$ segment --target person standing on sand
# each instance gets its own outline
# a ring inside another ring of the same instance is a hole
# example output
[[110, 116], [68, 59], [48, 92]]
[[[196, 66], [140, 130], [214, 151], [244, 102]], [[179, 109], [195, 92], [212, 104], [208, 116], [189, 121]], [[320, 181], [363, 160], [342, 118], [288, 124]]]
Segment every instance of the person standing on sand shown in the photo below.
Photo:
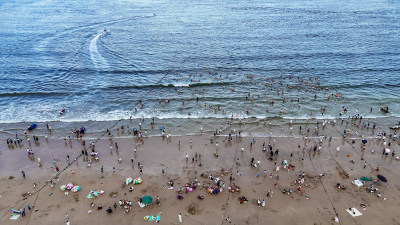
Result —
[[182, 223], [182, 216], [180, 212], [178, 215], [179, 222]]
[[339, 144], [336, 150], [337, 150], [338, 153], [340, 151], [340, 147]]
[[160, 199], [158, 195], [156, 198], [156, 203], [159, 207], [160, 205]]

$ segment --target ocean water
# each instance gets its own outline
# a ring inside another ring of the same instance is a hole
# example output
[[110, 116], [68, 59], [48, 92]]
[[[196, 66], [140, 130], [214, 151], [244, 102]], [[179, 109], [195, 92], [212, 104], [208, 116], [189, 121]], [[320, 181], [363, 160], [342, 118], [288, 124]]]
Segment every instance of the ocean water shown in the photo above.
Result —
[[[144, 117], [146, 125], [153, 117], [161, 124], [165, 124], [184, 133], [194, 127], [204, 126], [211, 130], [216, 129], [210, 124], [219, 124], [231, 117], [237, 119], [282, 121], [289, 120], [318, 120], [350, 117], [359, 114], [372, 120], [386, 118], [396, 122], [400, 114], [400, 4], [396, 1], [285, 1], [234, 1], [230, 0], [212, 1], [173, 0], [77, 1], [28, 0], [0, 2], [0, 82], [4, 85], [0, 90], [0, 133], [11, 133], [34, 122], [40, 122], [39, 130], [47, 123], [68, 129], [85, 125], [93, 130], [101, 130], [121, 119], [128, 124], [131, 117], [136, 122]], [[381, 113], [379, 108], [389, 106], [389, 113]], [[59, 114], [62, 107], [66, 108], [66, 115]], [[323, 113], [321, 107], [327, 108]]]

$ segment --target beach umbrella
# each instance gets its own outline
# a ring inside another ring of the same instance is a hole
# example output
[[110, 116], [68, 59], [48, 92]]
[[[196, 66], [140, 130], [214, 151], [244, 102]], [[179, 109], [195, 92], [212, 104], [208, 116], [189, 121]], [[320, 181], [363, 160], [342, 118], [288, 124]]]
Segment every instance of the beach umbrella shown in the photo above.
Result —
[[382, 181], [383, 182], [387, 182], [387, 180], [384, 176], [380, 175], [377, 175], [378, 179]]
[[145, 196], [142, 198], [142, 202], [145, 204], [150, 204], [152, 201], [152, 197], [150, 196]]
[[70, 190], [73, 192], [77, 192], [82, 188], [79, 186], [75, 186]]
[[61, 191], [65, 191], [66, 189], [66, 185], [62, 185], [60, 188]]
[[367, 142], [367, 140], [365, 139], [361, 141], [363, 142], [361, 143], [366, 144]]
[[371, 179], [367, 177], [361, 177], [360, 180], [365, 181], [371, 181]]
[[74, 185], [71, 183], [70, 183], [66, 185], [66, 187], [69, 191], [70, 190], [72, 189]]

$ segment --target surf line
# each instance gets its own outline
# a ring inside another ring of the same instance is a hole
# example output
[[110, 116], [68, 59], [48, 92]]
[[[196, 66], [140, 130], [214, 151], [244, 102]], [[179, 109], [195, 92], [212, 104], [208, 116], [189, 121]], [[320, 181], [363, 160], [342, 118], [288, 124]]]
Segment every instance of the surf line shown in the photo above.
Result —
[[107, 62], [103, 57], [98, 50], [97, 45], [97, 43], [98, 39], [106, 32], [102, 32], [102, 33], [97, 34], [90, 42], [89, 48], [90, 56], [94, 66], [98, 69], [104, 69], [109, 67], [108, 63]]

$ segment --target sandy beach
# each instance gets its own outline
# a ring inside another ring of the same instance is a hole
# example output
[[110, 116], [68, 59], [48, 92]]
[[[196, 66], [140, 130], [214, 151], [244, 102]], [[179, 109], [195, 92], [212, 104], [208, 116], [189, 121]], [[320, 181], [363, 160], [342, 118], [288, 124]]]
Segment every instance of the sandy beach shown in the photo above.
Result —
[[[385, 144], [391, 143], [390, 150], [396, 153], [400, 151], [398, 143], [388, 136], [384, 141], [372, 136], [368, 138], [363, 151], [362, 137], [354, 135], [346, 138], [336, 137], [318, 137], [311, 134], [309, 138], [287, 137], [242, 137], [232, 130], [231, 141], [226, 134], [219, 136], [200, 134], [195, 136], [145, 137], [140, 140], [136, 137], [120, 137], [115, 129], [110, 131], [114, 137], [98, 139], [93, 150], [98, 153], [98, 160], [90, 156], [91, 148], [86, 138], [66, 140], [39, 138], [38, 145], [31, 140], [30, 147], [26, 139], [19, 145], [10, 145], [2, 144], [0, 162], [1, 171], [0, 194], [1, 224], [62, 224], [68, 221], [72, 224], [110, 224], [115, 222], [129, 224], [146, 224], [155, 222], [143, 220], [145, 216], [160, 216], [159, 222], [165, 224], [180, 224], [178, 214], [182, 213], [182, 224], [281, 224], [337, 224], [334, 220], [336, 213], [340, 224], [399, 224], [400, 219], [397, 213], [399, 205], [400, 184], [397, 178], [400, 162], [391, 154], [385, 155], [381, 154]], [[358, 187], [351, 182], [363, 176], [377, 180], [377, 174], [384, 175], [389, 182], [377, 184], [372, 181], [365, 182], [363, 186]], [[60, 190], [60, 186], [69, 183], [80, 186], [81, 190], [77, 192], [69, 192], [68, 196]], [[120, 200], [132, 200], [131, 210], [127, 213], [120, 207], [112, 207]], [[19, 210], [25, 208], [26, 216], [10, 221], [11, 209]], [[142, 208], [138, 204], [139, 198], [146, 195], [152, 196], [153, 202]], [[143, 180], [141, 184], [122, 186], [126, 177], [139, 178]], [[213, 186], [220, 179], [220, 192], [216, 194], [208, 193], [207, 188]], [[92, 199], [86, 198], [91, 190], [104, 190], [104, 194]], [[354, 207], [363, 214], [355, 218], [345, 210]], [[346, 129], [346, 125], [330, 125], [329, 132]], [[186, 192], [185, 184], [197, 183], [192, 192]], [[366, 187], [372, 184], [378, 189], [374, 194], [368, 193]], [[271, 145], [274, 155], [271, 161], [269, 152], [263, 150], [263, 144], [267, 149]], [[82, 153], [84, 139], [89, 153], [88, 158]], [[241, 188], [239, 192], [230, 192], [229, 187], [233, 185]], [[179, 187], [183, 188], [182, 199], [177, 199]], [[265, 201], [265, 206], [258, 207], [257, 198]], [[241, 205], [239, 197], [244, 197], [249, 201]], [[33, 149], [33, 157], [27, 154], [26, 148]], [[170, 189], [169, 180], [174, 182], [174, 189]], [[160, 200], [160, 205], [154, 203], [158, 195]], [[252, 158], [257, 166], [250, 166]], [[111, 206], [113, 213], [105, 212]], [[203, 195], [205, 199], [197, 199], [198, 195]], [[26, 179], [22, 176], [21, 171], [25, 171]], [[301, 178], [305, 178], [301, 184], [297, 183]], [[314, 151], [315, 141], [319, 147]], [[142, 164], [141, 173], [137, 163]], [[337, 188], [338, 183], [346, 188]], [[28, 211], [27, 203], [33, 209]], [[295, 125], [292, 130], [300, 130]], [[68, 166], [66, 155], [70, 157]], [[42, 165], [38, 167], [38, 157]], [[98, 210], [98, 205], [102, 206], [103, 210]], [[381, 170], [375, 171], [378, 164]], [[284, 164], [291, 166], [290, 171]], [[119, 145], [116, 151], [115, 142]], [[61, 171], [57, 173], [55, 166]], [[50, 182], [53, 178], [53, 188]], [[133, 185], [134, 190], [128, 190]], [[88, 161], [92, 162], [88, 168]]]

